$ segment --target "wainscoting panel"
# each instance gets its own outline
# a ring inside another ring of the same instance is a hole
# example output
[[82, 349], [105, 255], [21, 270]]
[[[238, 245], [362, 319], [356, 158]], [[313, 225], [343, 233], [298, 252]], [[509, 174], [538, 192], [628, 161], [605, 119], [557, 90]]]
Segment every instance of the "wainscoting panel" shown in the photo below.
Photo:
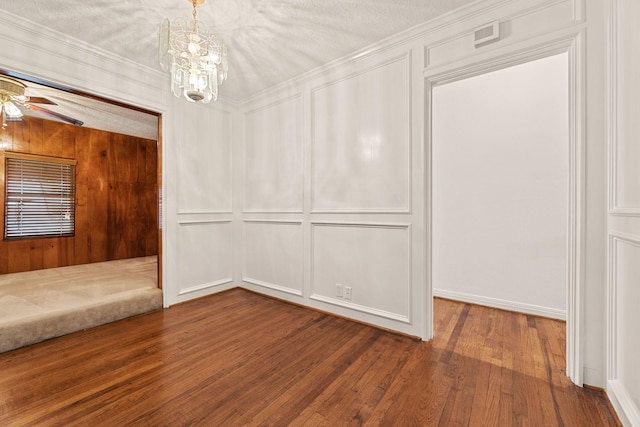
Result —
[[302, 108], [302, 96], [298, 95], [245, 113], [244, 120], [244, 212], [302, 212], [303, 196]]
[[410, 106], [411, 58], [408, 53], [384, 62], [349, 77], [326, 85], [313, 88], [311, 93], [312, 159], [312, 212], [408, 212], [410, 208]]
[[216, 287], [232, 281], [233, 253], [233, 241], [232, 224], [230, 220], [203, 220], [201, 221], [180, 221], [178, 229], [177, 265], [178, 271], [178, 295], [183, 295]]
[[187, 103], [182, 100], [177, 100], [181, 105], [175, 109], [176, 118], [180, 124], [176, 143], [177, 155], [178, 181], [177, 186], [178, 208], [180, 214], [199, 213], [230, 213], [232, 209], [231, 130], [231, 113], [213, 107]]
[[244, 242], [243, 281], [252, 284], [296, 295], [301, 296], [303, 287], [303, 232], [302, 221], [244, 220]]
[[635, 22], [640, 13], [640, 9], [637, 2], [612, 2], [618, 10], [616, 12], [620, 18], [610, 26], [612, 30], [611, 40], [615, 45], [610, 46], [609, 66], [610, 70], [610, 127], [609, 152], [610, 214], [640, 217], [640, 169], [637, 164], [640, 157], [640, 145], [637, 140], [640, 133], [640, 122], [637, 118], [640, 101], [636, 95], [640, 89], [640, 82], [637, 78], [638, 60], [638, 30]]
[[640, 275], [640, 237], [620, 235], [612, 235], [610, 239], [611, 251], [610, 263], [609, 316], [609, 334], [611, 358], [609, 369], [610, 376], [613, 380], [614, 390], [613, 396], [621, 406], [626, 417], [640, 423], [640, 369], [638, 369], [638, 360], [640, 360], [640, 336], [637, 329], [640, 324], [640, 313], [637, 308], [640, 300], [640, 287], [637, 279]]
[[607, 10], [606, 68], [607, 84], [607, 116], [609, 199], [609, 213], [607, 223], [609, 237], [606, 315], [606, 360], [607, 374], [606, 392], [623, 425], [640, 426], [640, 335], [637, 330], [640, 323], [640, 312], [638, 308], [640, 301], [640, 144], [640, 123], [637, 116], [640, 106], [640, 101], [635, 95], [640, 88], [637, 77], [637, 72], [640, 62], [637, 53], [640, 48], [640, 40], [637, 23], [640, 18], [640, 2], [612, 1], [605, 2]]
[[[409, 323], [411, 319], [410, 310], [410, 295], [411, 283], [410, 226], [406, 224], [323, 223], [319, 222], [312, 222], [312, 234], [311, 299], [350, 308], [378, 316]], [[338, 292], [337, 285], [342, 285], [342, 297]], [[349, 297], [347, 286], [352, 293]]]

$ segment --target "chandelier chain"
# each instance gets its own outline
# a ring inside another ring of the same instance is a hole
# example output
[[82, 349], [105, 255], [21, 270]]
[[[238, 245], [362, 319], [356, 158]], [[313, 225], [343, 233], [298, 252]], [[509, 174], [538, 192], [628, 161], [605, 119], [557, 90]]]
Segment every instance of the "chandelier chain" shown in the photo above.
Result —
[[197, 0], [192, 0], [193, 7], [193, 11], [192, 13], [194, 21], [194, 32], [198, 31], [197, 30]]

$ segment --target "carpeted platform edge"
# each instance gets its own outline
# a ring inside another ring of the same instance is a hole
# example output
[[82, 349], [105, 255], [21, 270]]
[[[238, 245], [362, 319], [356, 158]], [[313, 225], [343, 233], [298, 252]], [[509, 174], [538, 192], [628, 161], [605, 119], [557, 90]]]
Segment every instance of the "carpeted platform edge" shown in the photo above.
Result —
[[162, 308], [162, 293], [160, 289], [145, 289], [130, 292], [104, 302], [77, 308], [60, 311], [13, 321], [0, 325], [0, 352], [5, 352], [52, 338], [119, 320], [128, 317], [156, 310]]

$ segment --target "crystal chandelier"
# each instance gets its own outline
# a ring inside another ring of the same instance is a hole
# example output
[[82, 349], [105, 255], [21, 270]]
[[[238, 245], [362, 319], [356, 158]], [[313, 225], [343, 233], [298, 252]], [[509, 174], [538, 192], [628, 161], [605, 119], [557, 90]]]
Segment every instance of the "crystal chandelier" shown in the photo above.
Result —
[[228, 71], [227, 49], [222, 40], [215, 35], [209, 33], [204, 25], [197, 21], [197, 6], [203, 4], [205, 0], [186, 0], [193, 4], [193, 23], [178, 19], [171, 23], [168, 19], [164, 20], [160, 27], [159, 38], [159, 57], [162, 70], [170, 72], [172, 93], [177, 97], [184, 96], [188, 101], [207, 103], [218, 100], [218, 86], [226, 80]]

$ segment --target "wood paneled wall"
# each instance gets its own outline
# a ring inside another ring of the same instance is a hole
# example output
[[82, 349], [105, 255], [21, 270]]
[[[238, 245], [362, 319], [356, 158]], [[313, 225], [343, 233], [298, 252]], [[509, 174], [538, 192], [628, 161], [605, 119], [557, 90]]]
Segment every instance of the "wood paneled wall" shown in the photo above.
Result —
[[[0, 274], [90, 263], [158, 254], [157, 141], [150, 140], [81, 127], [25, 116], [24, 121], [8, 123], [7, 129], [0, 130], [0, 146], [2, 150], [77, 159], [76, 174], [76, 220], [74, 237], [0, 241]], [[0, 206], [3, 218], [0, 228], [4, 236], [4, 158], [2, 157], [0, 185], [1, 189]]]

